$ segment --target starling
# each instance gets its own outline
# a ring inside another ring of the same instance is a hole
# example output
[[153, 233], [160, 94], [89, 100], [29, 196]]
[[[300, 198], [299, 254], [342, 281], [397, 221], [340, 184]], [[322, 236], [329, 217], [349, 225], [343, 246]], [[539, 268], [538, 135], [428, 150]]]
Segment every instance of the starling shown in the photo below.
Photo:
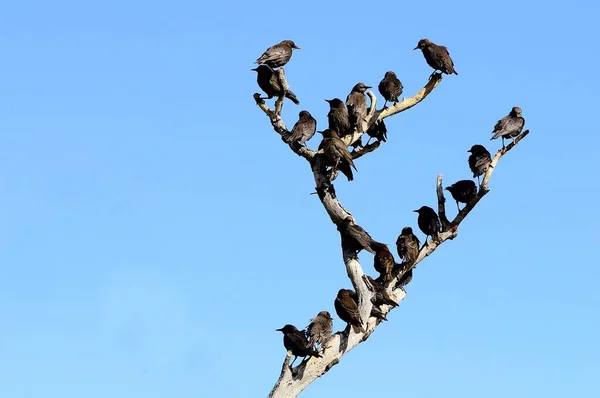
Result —
[[313, 318], [307, 328], [306, 335], [312, 347], [315, 347], [316, 343], [323, 347], [325, 343], [329, 338], [332, 332], [333, 328], [333, 322], [329, 312], [327, 311], [321, 311]]
[[353, 175], [351, 167], [357, 170], [355, 166], [351, 155], [347, 148], [346, 144], [342, 141], [334, 130], [327, 129], [319, 133], [323, 134], [323, 139], [320, 144], [318, 149], [323, 150], [323, 154], [326, 160], [326, 164], [333, 167], [335, 169], [339, 169], [347, 177], [348, 181], [353, 181]]
[[468, 159], [468, 163], [470, 168], [473, 173], [473, 177], [477, 177], [479, 186], [480, 182], [480, 176], [486, 173], [491, 163], [492, 159], [490, 154], [484, 146], [477, 144], [473, 145], [469, 151], [471, 154]]
[[395, 104], [399, 101], [399, 97], [402, 93], [403, 89], [403, 86], [401, 82], [393, 71], [386, 72], [384, 77], [381, 81], [378, 86], [378, 90], [385, 100], [384, 109], [385, 109], [388, 101]]
[[398, 255], [407, 265], [411, 265], [417, 260], [419, 253], [420, 246], [420, 242], [417, 236], [413, 232], [411, 227], [404, 227], [401, 232], [397, 239], [396, 243]]
[[511, 111], [508, 115], [501, 119], [495, 124], [493, 134], [494, 134], [491, 140], [497, 139], [498, 137], [502, 137], [502, 144], [504, 149], [504, 138], [512, 138], [514, 143], [514, 139], [522, 132], [525, 122], [525, 120], [522, 116], [522, 111], [520, 107], [513, 107]]
[[[270, 99], [281, 94], [282, 90], [278, 77], [270, 67], [266, 65], [260, 65], [256, 68], [250, 70], [257, 71], [257, 82], [259, 86], [265, 93], [269, 97], [261, 99]], [[298, 105], [299, 102], [295, 94], [290, 90], [285, 93], [285, 97], [289, 99], [293, 102]]]
[[430, 67], [434, 68], [434, 73], [438, 70], [446, 74], [459, 74], [455, 71], [453, 62], [449, 54], [447, 47], [438, 45], [427, 39], [421, 39], [413, 50], [421, 49], [426, 61]]
[[413, 277], [413, 270], [411, 267], [411, 269], [403, 273], [402, 277], [399, 279], [395, 286], [396, 289], [401, 288], [402, 288], [407, 285], [412, 281]]
[[418, 220], [418, 225], [420, 229], [426, 236], [425, 245], [428, 245], [427, 238], [428, 236], [432, 236], [432, 239], [439, 240], [439, 236], [438, 236], [442, 229], [441, 223], [439, 218], [436, 212], [431, 208], [427, 206], [423, 206], [419, 209], [413, 211], [419, 213]]
[[272, 68], [276, 68], [284, 66], [290, 59], [292, 55], [293, 49], [301, 49], [296, 46], [294, 42], [290, 40], [285, 40], [281, 42], [268, 48], [255, 62], [257, 64], [264, 64], [269, 66]]
[[457, 182], [445, 188], [445, 189], [449, 191], [456, 202], [459, 213], [460, 211], [459, 202], [467, 204], [477, 195], [477, 188], [475, 184], [472, 180], [461, 180]]
[[369, 234], [359, 225], [354, 223], [351, 217], [347, 217], [338, 228], [342, 236], [342, 241], [345, 246], [357, 253], [364, 249], [373, 254], [377, 254], [375, 248], [385, 244], [373, 240]]
[[384, 120], [379, 120], [372, 124], [369, 128], [366, 133], [370, 137], [367, 142], [367, 146], [369, 143], [371, 138], [374, 138], [380, 141], [386, 142], [387, 138], [387, 129]]
[[330, 100], [324, 100], [330, 104], [330, 109], [328, 115], [327, 114], [329, 124], [328, 128], [334, 130], [341, 137], [348, 134], [350, 126], [348, 112], [343, 102], [339, 98], [335, 98]]
[[287, 143], [297, 142], [301, 145], [303, 145], [315, 135], [317, 122], [308, 111], [304, 110], [299, 113], [299, 119], [293, 127], [290, 135], [286, 140]]
[[334, 303], [335, 310], [339, 318], [353, 327], [355, 333], [366, 332], [362, 326], [362, 320], [360, 316], [356, 292], [348, 289], [340, 289]]
[[291, 367], [297, 358], [298, 357], [307, 357], [305, 356], [322, 357], [316, 350], [314, 350], [306, 337], [304, 332], [299, 330], [293, 325], [288, 324], [280, 329], [276, 329], [276, 331], [281, 331], [284, 335], [283, 342], [286, 349], [291, 352], [295, 357], [290, 365]]
[[380, 273], [380, 278], [377, 278], [385, 283], [389, 282], [392, 278], [392, 273], [395, 263], [394, 258], [387, 245], [376, 242], [371, 245], [375, 250], [374, 263], [374, 267], [376, 271]]
[[363, 133], [363, 122], [367, 114], [367, 108], [365, 91], [372, 86], [367, 86], [363, 83], [359, 81], [353, 88], [351, 92], [346, 99], [346, 104], [348, 111], [350, 126], [350, 133], [356, 128], [358, 133]]
[[384, 285], [380, 282], [376, 280], [369, 276], [366, 276], [374, 289], [374, 296], [372, 297], [372, 301], [373, 305], [380, 307], [382, 305], [388, 305], [392, 307], [399, 306], [389, 295]]

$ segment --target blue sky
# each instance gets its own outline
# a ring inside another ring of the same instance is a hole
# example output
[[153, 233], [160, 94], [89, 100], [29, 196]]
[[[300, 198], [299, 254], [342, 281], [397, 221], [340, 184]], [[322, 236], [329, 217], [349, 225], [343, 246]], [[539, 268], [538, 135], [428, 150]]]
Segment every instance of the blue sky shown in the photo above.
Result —
[[[367, 7], [365, 2], [282, 2], [275, 4], [231, 2], [155, 1], [5, 1], [0, 5], [0, 283], [0, 396], [13, 398], [128, 397], [265, 397], [277, 378], [285, 352], [278, 328], [289, 322], [302, 328], [319, 310], [331, 310], [337, 289], [350, 286], [341, 259], [338, 234], [312, 191], [315, 186], [306, 163], [286, 149], [252, 99], [256, 86], [253, 61], [271, 44], [291, 38], [300, 46], [285, 72], [302, 105], [285, 104], [284, 117], [290, 128], [301, 109], [308, 109], [325, 127], [327, 106], [323, 98], [344, 97], [358, 80], [375, 87], [387, 69], [396, 71], [408, 96], [420, 89], [431, 72], [420, 53], [412, 49], [423, 36], [449, 47], [459, 76], [449, 76], [421, 105], [388, 121], [389, 141], [376, 152], [358, 161], [354, 182], [338, 179], [336, 189], [343, 203], [376, 239], [392, 244], [403, 226], [416, 226], [414, 208], [435, 204], [435, 176], [441, 172], [447, 184], [469, 177], [466, 150], [478, 142], [495, 152], [501, 142], [488, 140], [494, 123], [516, 105], [521, 107], [532, 134], [502, 160], [491, 181], [491, 192], [461, 226], [459, 238], [446, 244], [418, 267], [404, 303], [374, 335], [303, 393], [307, 397], [400, 395], [410, 397], [591, 397], [600, 394], [599, 246], [596, 173], [593, 168], [599, 142], [597, 127], [598, 5], [590, 1], [537, 5], [514, 1], [487, 3], [430, 1], [421, 5], [392, 2]], [[371, 256], [360, 254], [365, 272], [373, 273]], [[336, 330], [344, 325], [335, 317]]]

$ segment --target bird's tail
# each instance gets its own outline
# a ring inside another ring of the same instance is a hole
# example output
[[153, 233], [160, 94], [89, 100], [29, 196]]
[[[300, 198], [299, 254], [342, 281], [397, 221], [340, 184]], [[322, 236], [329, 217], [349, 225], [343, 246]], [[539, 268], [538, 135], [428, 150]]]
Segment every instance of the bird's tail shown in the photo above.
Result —
[[378, 320], [383, 321], [387, 321], [387, 317], [386, 316], [378, 307], [374, 306], [373, 305], [371, 312], [371, 316], [373, 316], [377, 318]]
[[297, 105], [301, 104], [300, 103], [295, 94], [291, 91], [287, 91], [285, 95], [285, 96]]
[[353, 173], [350, 166], [347, 164], [343, 162], [342, 162], [338, 165], [338, 169], [347, 177], [348, 181], [353, 181]]
[[365, 249], [374, 255], [377, 251], [388, 248], [387, 247], [387, 245], [383, 243], [371, 239], [371, 242], [369, 243], [369, 247]]

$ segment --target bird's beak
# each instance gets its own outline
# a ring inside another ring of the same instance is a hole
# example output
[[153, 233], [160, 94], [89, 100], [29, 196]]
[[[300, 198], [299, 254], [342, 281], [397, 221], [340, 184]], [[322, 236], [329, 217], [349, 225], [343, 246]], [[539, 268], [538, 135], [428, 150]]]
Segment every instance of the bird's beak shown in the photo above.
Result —
[[365, 86], [366, 89], [372, 88], [372, 86]]
[[473, 151], [469, 150], [466, 152], [470, 153]]
[[282, 331], [282, 328], [278, 329], [275, 329], [275, 331]]
[[316, 133], [323, 134], [323, 131], [316, 131], [318, 132]]
[[418, 214], [419, 210], [413, 210], [413, 212], [417, 212]]
[[330, 103], [332, 100], [325, 99], [326, 102]]
[[417, 46], [412, 50], [416, 50], [420, 47]]
[[252, 71], [257, 71], [258, 68], [254, 68], [252, 69], [250, 70]]
[[301, 50], [301, 48], [296, 46], [293, 47], [296, 49]]

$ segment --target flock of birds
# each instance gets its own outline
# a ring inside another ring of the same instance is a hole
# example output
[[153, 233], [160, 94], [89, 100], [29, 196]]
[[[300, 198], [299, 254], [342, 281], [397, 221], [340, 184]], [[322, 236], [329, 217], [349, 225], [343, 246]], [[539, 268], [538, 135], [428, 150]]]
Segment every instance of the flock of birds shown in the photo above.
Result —
[[[412, 279], [412, 269], [419, 256], [421, 242], [410, 227], [403, 228], [396, 242], [397, 252], [402, 262], [398, 264], [386, 244], [374, 240], [363, 228], [348, 217], [338, 227], [342, 237], [342, 246], [357, 253], [364, 249], [374, 255], [374, 268], [381, 275], [376, 279], [367, 276], [374, 290], [371, 315], [381, 321], [387, 320], [380, 305], [398, 306], [388, 293], [387, 287], [391, 281], [400, 276], [393, 289], [404, 288]], [[326, 100], [330, 106], [328, 116], [328, 128], [320, 132], [323, 138], [318, 148], [327, 165], [342, 172], [349, 181], [353, 180], [352, 169], [356, 170], [352, 155], [341, 138], [356, 132], [363, 133], [363, 123], [367, 114], [366, 90], [372, 87], [360, 82], [354, 86], [344, 102], [338, 98]], [[295, 356], [290, 367], [298, 357], [322, 357], [317, 348], [326, 349], [326, 344], [333, 330], [333, 321], [329, 311], [320, 311], [304, 330], [299, 330], [293, 325], [288, 324], [277, 330], [283, 332], [284, 347]], [[296, 95], [291, 90], [283, 91], [275, 68], [281, 68], [289, 62], [294, 49], [300, 49], [292, 40], [285, 40], [268, 48], [256, 61], [257, 83], [267, 96], [264, 100], [282, 95], [299, 105]], [[486, 173], [492, 162], [490, 153], [484, 146], [478, 144], [471, 146], [468, 162], [471, 171], [478, 182], [477, 187], [473, 180], [461, 180], [445, 188], [450, 192], [460, 212], [460, 203], [468, 204], [477, 196], [481, 176]], [[334, 307], [338, 317], [352, 327], [355, 332], [365, 332], [358, 306], [358, 294], [351, 289], [340, 289], [334, 302]], [[415, 48], [421, 50], [427, 63], [435, 70], [448, 75], [457, 73], [447, 48], [436, 44], [427, 39], [421, 39]], [[509, 114], [495, 124], [491, 140], [501, 138], [503, 147], [505, 138], [515, 139], [522, 131], [525, 123], [520, 107], [513, 107]], [[283, 137], [288, 144], [304, 146], [315, 134], [317, 122], [308, 111], [302, 110], [297, 121], [289, 134]], [[424, 246], [428, 245], [428, 237], [439, 242], [439, 235], [442, 231], [442, 224], [435, 210], [427, 205], [413, 211], [418, 213], [417, 223], [419, 228], [426, 236]], [[385, 100], [384, 109], [389, 102], [397, 103], [404, 87], [393, 71], [388, 71], [377, 87]], [[381, 121], [370, 126], [366, 133], [372, 138], [385, 142], [387, 129]], [[349, 145], [354, 148], [362, 146], [361, 138]]]

